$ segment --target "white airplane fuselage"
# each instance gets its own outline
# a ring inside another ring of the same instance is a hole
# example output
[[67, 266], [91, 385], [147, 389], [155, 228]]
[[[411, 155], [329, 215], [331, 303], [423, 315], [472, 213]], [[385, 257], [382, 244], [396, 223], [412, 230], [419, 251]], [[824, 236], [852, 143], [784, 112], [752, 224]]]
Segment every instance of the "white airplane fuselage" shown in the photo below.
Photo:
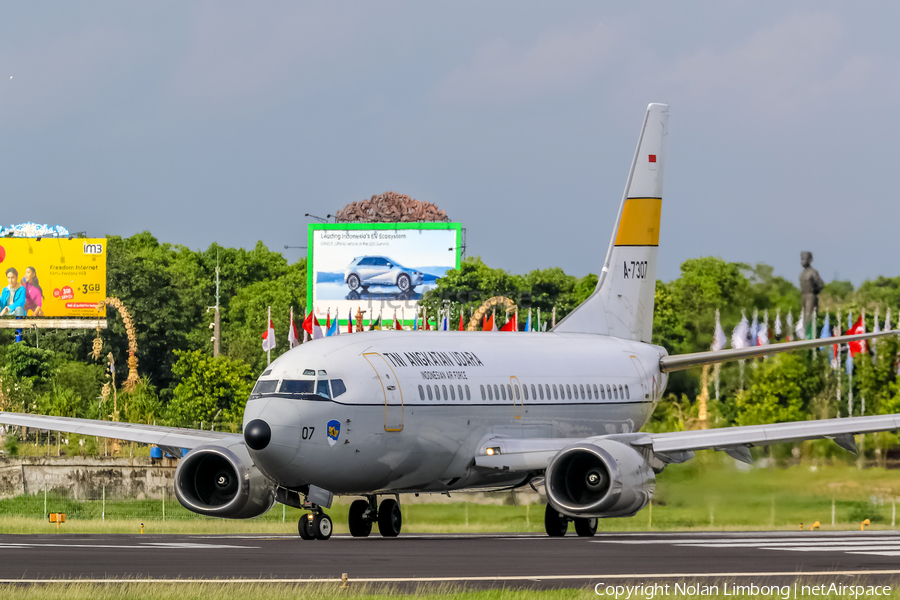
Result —
[[[593, 334], [553, 333], [376, 331], [326, 338], [302, 345], [277, 358], [260, 378], [256, 389], [268, 387], [277, 391], [252, 395], [245, 410], [244, 426], [259, 418], [271, 427], [271, 441], [261, 450], [249, 449], [254, 462], [266, 476], [287, 489], [311, 484], [338, 494], [407, 491], [438, 491], [522, 483], [524, 474], [479, 468], [472, 463], [478, 447], [491, 437], [583, 439], [589, 436], [637, 432], [649, 418], [664, 389], [666, 376], [659, 371], [659, 358], [666, 350], [649, 344]], [[282, 392], [300, 386], [321, 391], [320, 395]]]

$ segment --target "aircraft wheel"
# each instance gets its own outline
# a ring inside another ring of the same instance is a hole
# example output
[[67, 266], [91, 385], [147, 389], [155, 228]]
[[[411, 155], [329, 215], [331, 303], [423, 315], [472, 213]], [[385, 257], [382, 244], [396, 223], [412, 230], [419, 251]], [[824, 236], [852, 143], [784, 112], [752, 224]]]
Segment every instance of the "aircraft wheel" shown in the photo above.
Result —
[[399, 503], [393, 499], [385, 499], [380, 505], [378, 513], [378, 521], [379, 531], [383, 537], [397, 537], [401, 531], [402, 523], [402, 516]]
[[551, 537], [564, 537], [568, 529], [568, 519], [557, 511], [550, 503], [547, 503], [545, 511], [545, 529], [547, 534]]
[[317, 513], [313, 520], [311, 527], [313, 533], [316, 539], [321, 540], [326, 540], [331, 537], [333, 529], [333, 524], [331, 519], [326, 513]]
[[303, 515], [299, 520], [298, 525], [298, 529], [301, 539], [306, 540], [314, 540], [315, 538], [312, 528], [312, 520], [309, 519], [309, 515]]
[[598, 523], [598, 519], [594, 518], [574, 518], [575, 530], [578, 536], [585, 537], [590, 537], [594, 536], [597, 530]]
[[360, 286], [360, 280], [358, 276], [353, 274], [348, 277], [347, 282], [348, 287], [352, 291], [356, 291]]
[[411, 280], [409, 276], [405, 274], [401, 274], [397, 280], [397, 286], [401, 292], [408, 292], [411, 288]]
[[353, 537], [368, 537], [372, 529], [372, 521], [366, 518], [366, 513], [369, 507], [368, 501], [364, 500], [356, 500], [351, 505], [349, 511], [349, 518], [348, 520], [350, 532]]

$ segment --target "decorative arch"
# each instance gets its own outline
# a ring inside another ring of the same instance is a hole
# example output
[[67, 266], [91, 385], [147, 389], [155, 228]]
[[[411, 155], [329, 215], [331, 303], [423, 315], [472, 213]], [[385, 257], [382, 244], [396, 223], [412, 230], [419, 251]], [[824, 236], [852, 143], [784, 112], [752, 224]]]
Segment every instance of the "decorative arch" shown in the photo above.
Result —
[[483, 317], [486, 315], [487, 311], [499, 305], [507, 313], [515, 311], [517, 308], [516, 304], [509, 298], [502, 296], [495, 296], [485, 301], [476, 311], [471, 318], [467, 326], [467, 331], [476, 331], [477, 325], [482, 322]]
[[[113, 297], [108, 297], [104, 300], [97, 304], [97, 310], [102, 311], [105, 306], [110, 306], [116, 309], [125, 326], [129, 347], [129, 355], [128, 362], [129, 372], [123, 387], [127, 391], [132, 391], [140, 381], [137, 370], [138, 360], [136, 356], [137, 350], [137, 341], [131, 316], [127, 308], [120, 299]], [[95, 360], [99, 360], [102, 349], [102, 340], [100, 337], [100, 330], [98, 326], [97, 333], [97, 337], [93, 340], [92, 356]]]

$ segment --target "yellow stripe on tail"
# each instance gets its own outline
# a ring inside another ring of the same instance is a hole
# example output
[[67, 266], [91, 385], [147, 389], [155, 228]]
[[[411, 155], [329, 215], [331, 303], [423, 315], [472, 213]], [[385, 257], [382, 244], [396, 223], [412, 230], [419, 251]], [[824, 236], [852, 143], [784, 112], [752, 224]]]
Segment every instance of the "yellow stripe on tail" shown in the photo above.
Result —
[[659, 246], [659, 235], [661, 208], [661, 198], [628, 198], [625, 202], [615, 242], [615, 246]]

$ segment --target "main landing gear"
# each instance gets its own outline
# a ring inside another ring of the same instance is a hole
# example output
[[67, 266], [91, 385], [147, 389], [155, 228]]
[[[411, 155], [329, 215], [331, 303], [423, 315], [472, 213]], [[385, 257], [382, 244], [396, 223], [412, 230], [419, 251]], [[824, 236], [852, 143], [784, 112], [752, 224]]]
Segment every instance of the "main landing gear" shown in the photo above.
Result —
[[384, 537], [397, 537], [401, 531], [402, 523], [402, 515], [399, 503], [395, 498], [384, 499], [378, 507], [376, 496], [372, 495], [365, 500], [356, 500], [351, 504], [348, 521], [350, 532], [353, 537], [368, 537], [371, 532], [373, 523], [377, 523], [380, 534]]
[[566, 516], [559, 512], [549, 503], [546, 505], [544, 522], [546, 532], [551, 537], [560, 537], [565, 536], [568, 529], [569, 521], [574, 522], [577, 535], [583, 537], [591, 537], [595, 535], [597, 528], [598, 520], [595, 518], [574, 518]]

